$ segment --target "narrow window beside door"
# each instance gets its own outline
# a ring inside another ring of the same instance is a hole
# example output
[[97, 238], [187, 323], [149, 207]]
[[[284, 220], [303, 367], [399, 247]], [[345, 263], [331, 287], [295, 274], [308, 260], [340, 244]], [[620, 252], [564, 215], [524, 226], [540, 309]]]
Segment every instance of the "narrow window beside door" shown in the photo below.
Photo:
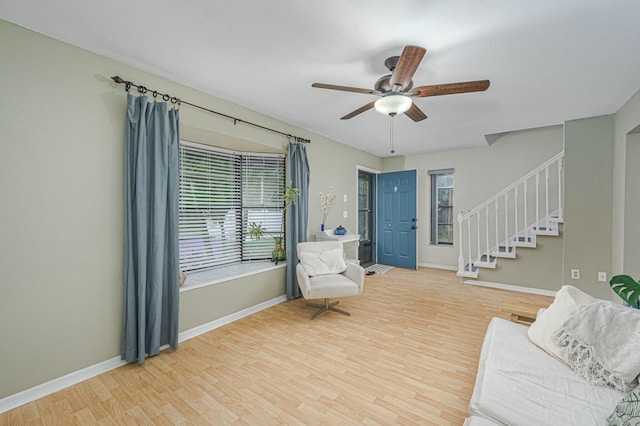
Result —
[[444, 169], [440, 170], [434, 170], [427, 172], [431, 177], [431, 243], [442, 245], [453, 245], [453, 231], [454, 227], [453, 202], [453, 190], [454, 184], [453, 173], [453, 169]]

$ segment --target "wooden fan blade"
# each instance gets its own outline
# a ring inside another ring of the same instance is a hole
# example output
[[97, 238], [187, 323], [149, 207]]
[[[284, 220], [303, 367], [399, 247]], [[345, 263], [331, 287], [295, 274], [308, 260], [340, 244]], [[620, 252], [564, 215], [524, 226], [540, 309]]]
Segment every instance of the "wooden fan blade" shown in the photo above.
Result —
[[341, 86], [328, 84], [318, 83], [313, 83], [311, 87], [319, 88], [335, 90], [342, 91], [358, 93], [366, 94], [381, 95], [381, 92], [372, 89], [354, 88], [355, 87]]
[[417, 97], [424, 97], [444, 95], [473, 92], [486, 91], [490, 84], [490, 80], [482, 80], [480, 81], [474, 81], [437, 85], [423, 86], [411, 89], [411, 92], [418, 92]]
[[355, 116], [360, 114], [373, 108], [375, 102], [369, 102], [371, 103], [365, 105], [346, 115], [342, 117], [341, 116], [341, 120], [344, 120], [352, 118]]
[[389, 84], [393, 87], [396, 85], [400, 85], [403, 90], [411, 81], [415, 72], [427, 50], [421, 47], [408, 45], [404, 49], [392, 74]]
[[404, 113], [415, 122], [418, 122], [423, 120], [427, 118], [427, 117], [421, 109], [414, 103], [413, 103], [409, 110]]

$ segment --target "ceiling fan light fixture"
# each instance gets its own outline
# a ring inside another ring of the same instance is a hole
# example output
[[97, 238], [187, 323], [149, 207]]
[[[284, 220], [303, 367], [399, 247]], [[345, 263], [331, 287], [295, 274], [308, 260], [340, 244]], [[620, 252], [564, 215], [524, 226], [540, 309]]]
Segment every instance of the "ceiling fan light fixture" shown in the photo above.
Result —
[[375, 110], [382, 114], [387, 115], [393, 116], [404, 113], [409, 110], [412, 104], [412, 100], [408, 97], [403, 95], [389, 95], [376, 100], [374, 104]]

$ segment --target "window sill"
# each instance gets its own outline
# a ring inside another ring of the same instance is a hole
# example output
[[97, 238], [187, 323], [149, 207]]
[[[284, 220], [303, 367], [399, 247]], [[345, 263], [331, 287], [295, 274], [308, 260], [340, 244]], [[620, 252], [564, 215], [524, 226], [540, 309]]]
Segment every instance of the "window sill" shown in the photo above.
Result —
[[239, 263], [188, 274], [186, 281], [180, 289], [180, 293], [203, 287], [217, 284], [231, 280], [249, 276], [277, 269], [286, 267], [286, 261], [282, 261], [276, 264], [270, 261], [260, 261], [256, 262], [249, 262]]

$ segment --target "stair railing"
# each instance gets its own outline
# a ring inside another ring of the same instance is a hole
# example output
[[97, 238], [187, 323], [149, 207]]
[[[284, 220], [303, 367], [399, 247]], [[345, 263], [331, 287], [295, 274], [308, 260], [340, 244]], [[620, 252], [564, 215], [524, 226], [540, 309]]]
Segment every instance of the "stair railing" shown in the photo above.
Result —
[[460, 212], [457, 217], [459, 246], [458, 276], [467, 276], [474, 275], [474, 265], [490, 263], [492, 254], [496, 251], [511, 252], [517, 239], [520, 242], [534, 241], [531, 229], [533, 225], [549, 230], [551, 226], [551, 215], [556, 214], [562, 219], [563, 193], [563, 179], [562, 175], [564, 151], [556, 155], [514, 182], [481, 204], [466, 212]]

